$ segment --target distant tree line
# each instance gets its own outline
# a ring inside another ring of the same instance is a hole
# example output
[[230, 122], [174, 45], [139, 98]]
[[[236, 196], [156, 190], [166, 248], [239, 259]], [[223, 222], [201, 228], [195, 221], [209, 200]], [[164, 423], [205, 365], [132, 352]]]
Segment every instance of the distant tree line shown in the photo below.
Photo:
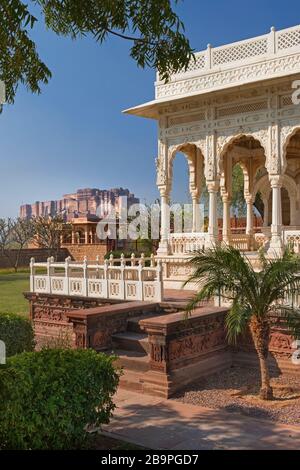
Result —
[[38, 248], [42, 248], [48, 250], [49, 256], [53, 256], [57, 259], [61, 244], [61, 236], [65, 231], [70, 229], [70, 225], [66, 224], [61, 216], [57, 215], [52, 217], [42, 216], [30, 219], [26, 219], [18, 218], [14, 219], [10, 218], [0, 218], [0, 254], [6, 258], [10, 266], [17, 272], [20, 265], [21, 256], [23, 251], [31, 244]]

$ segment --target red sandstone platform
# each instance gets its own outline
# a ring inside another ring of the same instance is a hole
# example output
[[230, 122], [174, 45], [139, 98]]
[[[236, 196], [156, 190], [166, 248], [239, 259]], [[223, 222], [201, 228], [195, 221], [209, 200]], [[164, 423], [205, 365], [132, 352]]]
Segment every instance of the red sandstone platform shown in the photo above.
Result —
[[135, 393], [120, 388], [115, 399], [117, 407], [114, 413], [114, 418], [105, 430], [110, 436], [148, 448], [158, 450], [268, 450], [297, 450], [300, 446], [300, 427], [296, 426], [280, 424], [261, 419], [253, 418], [234, 413], [191, 405]]
[[[256, 365], [257, 359], [251, 339], [247, 337], [241, 341], [238, 350], [231, 348], [226, 337], [225, 317], [227, 312], [227, 308], [218, 308], [204, 302], [188, 316], [185, 308], [188, 302], [194, 296], [194, 291], [176, 290], [165, 290], [163, 302], [125, 302], [49, 294], [25, 294], [30, 302], [31, 318], [33, 322], [38, 346], [57, 344], [66, 338], [73, 348], [90, 348], [118, 356], [119, 365], [124, 367], [124, 374], [121, 378], [122, 387], [142, 393], [168, 398], [181, 388], [200, 377], [224, 370], [234, 364], [242, 366]], [[272, 330], [270, 341], [270, 359], [272, 367], [290, 373], [299, 375], [299, 369], [291, 361], [293, 339], [277, 323]]]

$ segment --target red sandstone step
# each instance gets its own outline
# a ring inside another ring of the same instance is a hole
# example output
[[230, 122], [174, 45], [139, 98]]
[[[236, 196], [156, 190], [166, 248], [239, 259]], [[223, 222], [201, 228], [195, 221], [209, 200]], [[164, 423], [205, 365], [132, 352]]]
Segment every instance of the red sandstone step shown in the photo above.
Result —
[[135, 372], [131, 372], [127, 370], [125, 370], [125, 374], [120, 377], [119, 385], [120, 387], [131, 391], [144, 393], [143, 392], [143, 374], [139, 374]]
[[142, 330], [140, 325], [140, 321], [145, 320], [151, 319], [162, 315], [161, 311], [160, 313], [150, 313], [142, 315], [128, 319], [127, 324], [127, 331], [130, 332], [134, 333], [143, 334], [143, 330]]
[[139, 372], [143, 373], [149, 371], [149, 357], [145, 353], [141, 353], [134, 351], [115, 350], [110, 352], [118, 357], [117, 364], [125, 369], [125, 371], [132, 371]]
[[152, 373], [149, 375], [150, 372], [143, 373], [139, 373], [125, 369], [123, 377], [121, 376], [119, 384], [121, 388], [132, 391], [141, 393], [145, 393], [149, 395], [152, 395], [157, 397], [168, 398], [166, 390], [166, 385], [165, 376], [161, 377], [161, 375], [157, 377], [157, 380], [155, 380], [155, 372], [154, 375], [154, 379], [153, 381]]
[[113, 347], [124, 351], [134, 351], [142, 353], [149, 353], [150, 348], [148, 340], [148, 334], [142, 334], [130, 332], [126, 332], [124, 333], [120, 333], [112, 335]]

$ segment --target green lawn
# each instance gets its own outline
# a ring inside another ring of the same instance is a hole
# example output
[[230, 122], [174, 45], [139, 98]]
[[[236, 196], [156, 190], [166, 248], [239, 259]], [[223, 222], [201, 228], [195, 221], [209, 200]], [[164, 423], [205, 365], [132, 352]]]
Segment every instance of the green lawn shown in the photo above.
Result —
[[23, 292], [29, 290], [29, 270], [21, 270], [17, 273], [15, 273], [10, 270], [0, 270], [0, 313], [15, 313], [19, 314], [28, 315], [29, 311], [29, 305], [27, 300], [23, 297]]

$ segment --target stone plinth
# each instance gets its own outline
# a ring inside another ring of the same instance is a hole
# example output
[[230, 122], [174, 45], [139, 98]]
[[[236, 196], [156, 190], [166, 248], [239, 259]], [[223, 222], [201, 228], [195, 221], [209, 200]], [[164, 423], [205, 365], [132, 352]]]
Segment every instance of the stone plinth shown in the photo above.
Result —
[[159, 304], [144, 302], [124, 302], [123, 304], [102, 306], [90, 309], [83, 309], [74, 311], [67, 313], [68, 320], [73, 324], [73, 328], [75, 335], [75, 343], [77, 348], [92, 348], [98, 351], [102, 351], [112, 348], [112, 336], [117, 333], [125, 332], [127, 327], [127, 322], [130, 318], [139, 316], [150, 313], [155, 315], [159, 308]]
[[120, 301], [109, 301], [101, 299], [95, 299], [84, 297], [79, 297], [49, 294], [41, 294], [25, 293], [24, 295], [29, 302], [30, 308], [30, 318], [33, 323], [37, 348], [39, 348], [53, 340], [54, 342], [60, 338], [67, 336], [69, 337], [73, 347], [77, 347], [75, 334], [72, 323], [67, 315], [70, 312], [84, 309], [86, 310], [97, 307], [106, 306], [111, 304], [120, 303]]
[[211, 374], [230, 366], [232, 361], [230, 352], [226, 340], [225, 324], [224, 320], [227, 309], [223, 308], [208, 308], [200, 308], [188, 317], [183, 311], [177, 313], [141, 321], [141, 328], [149, 335], [150, 351], [150, 370], [146, 375], [144, 381], [144, 392], [169, 397], [185, 385], [202, 376]]

